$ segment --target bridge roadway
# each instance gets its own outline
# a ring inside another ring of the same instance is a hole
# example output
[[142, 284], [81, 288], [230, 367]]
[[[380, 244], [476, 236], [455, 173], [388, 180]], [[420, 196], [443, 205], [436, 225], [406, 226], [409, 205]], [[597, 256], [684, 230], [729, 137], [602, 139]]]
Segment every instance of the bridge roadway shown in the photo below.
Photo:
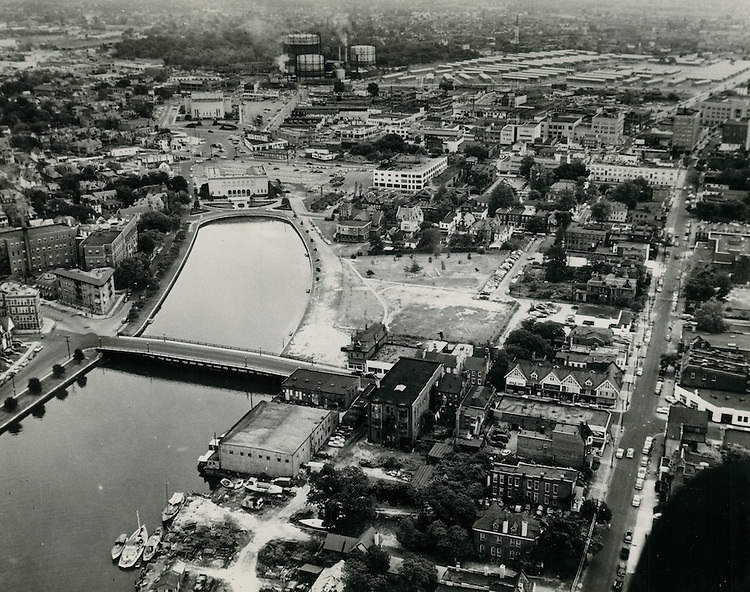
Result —
[[97, 349], [105, 355], [114, 354], [127, 355], [197, 367], [244, 372], [268, 376], [289, 377], [297, 368], [335, 373], [341, 375], [351, 375], [351, 372], [343, 368], [278, 355], [257, 350], [235, 348], [228, 346], [204, 343], [191, 342], [168, 337], [162, 338], [130, 337], [101, 337]]

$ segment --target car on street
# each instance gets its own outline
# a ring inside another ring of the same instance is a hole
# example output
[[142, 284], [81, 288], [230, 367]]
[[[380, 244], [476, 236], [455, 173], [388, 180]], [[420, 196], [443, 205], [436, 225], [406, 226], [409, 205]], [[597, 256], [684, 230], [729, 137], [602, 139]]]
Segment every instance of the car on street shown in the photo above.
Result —
[[668, 415], [669, 413], [669, 407], [659, 406], [661, 407], [657, 407], [656, 412], [657, 414], [664, 415]]
[[636, 371], [636, 375], [638, 376], [642, 376], [643, 374], [643, 370], [642, 368], [638, 368]]
[[621, 448], [618, 448], [615, 455], [617, 459], [619, 459], [623, 458], [624, 452], [625, 451]]
[[623, 546], [621, 549], [620, 556], [621, 559], [626, 560], [629, 558], [630, 554], [630, 547], [628, 544], [627, 546]]
[[623, 562], [618, 565], [617, 572], [617, 576], [624, 578], [626, 574], [626, 566]]
[[632, 529], [627, 529], [624, 535], [624, 542], [630, 544], [628, 543], [632, 543], [633, 537], [633, 533]]
[[630, 459], [634, 458], [634, 449], [632, 448], [628, 448], [626, 454], [627, 458]]
[[619, 578], [615, 579], [612, 586], [613, 590], [622, 590], [624, 586], [624, 582], [622, 578]]
[[636, 478], [635, 486], [634, 486], [636, 490], [642, 490], [644, 485], [644, 479], [642, 478], [638, 478], [637, 480]]
[[632, 506], [637, 508], [640, 507], [642, 499], [640, 495], [634, 495], [632, 499]]
[[648, 456], [642, 456], [640, 462], [640, 467], [644, 468], [648, 466], [649, 460]]

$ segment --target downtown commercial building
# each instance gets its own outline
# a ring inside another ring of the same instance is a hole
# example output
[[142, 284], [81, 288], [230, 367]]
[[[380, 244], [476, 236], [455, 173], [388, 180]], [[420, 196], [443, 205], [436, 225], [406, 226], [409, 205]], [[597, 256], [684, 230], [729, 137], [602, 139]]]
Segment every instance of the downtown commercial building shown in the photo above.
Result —
[[378, 188], [395, 189], [410, 192], [416, 192], [422, 190], [429, 184], [430, 180], [447, 169], [447, 156], [429, 159], [401, 155], [396, 157], [386, 165], [382, 165], [373, 170], [373, 186]]

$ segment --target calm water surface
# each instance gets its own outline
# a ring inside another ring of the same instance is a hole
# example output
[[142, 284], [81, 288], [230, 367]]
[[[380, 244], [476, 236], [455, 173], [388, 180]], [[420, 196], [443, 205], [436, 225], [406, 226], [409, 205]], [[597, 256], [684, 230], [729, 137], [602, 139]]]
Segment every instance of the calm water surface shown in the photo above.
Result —
[[279, 352], [301, 320], [308, 301], [307, 290], [310, 286], [310, 267], [303, 242], [292, 226], [279, 220], [246, 218], [241, 220], [225, 221], [210, 224], [200, 229], [192, 251], [185, 266], [145, 335], [156, 337], [162, 336]]
[[179, 381], [187, 377], [181, 370], [145, 369], [151, 376], [133, 373], [137, 368], [119, 367], [99, 367], [89, 373], [86, 387], [72, 386], [66, 399], [47, 402], [45, 417], [24, 419], [20, 433], [0, 435], [0, 591], [31, 592], [131, 591], [138, 572], [119, 570], [110, 560], [109, 549], [118, 534], [136, 529], [136, 509], [150, 531], [160, 524], [160, 512], [165, 502], [165, 483], [171, 491], [209, 491], [196, 469], [197, 457], [204, 452], [213, 434], [223, 432], [237, 420], [254, 403], [278, 391], [278, 385], [268, 381], [230, 384], [216, 376], [200, 384]]
[[[197, 473], [196, 462], [214, 433], [222, 433], [251, 408], [251, 402], [278, 392], [279, 381], [263, 381], [212, 374], [206, 375], [141, 363], [137, 365], [102, 366], [89, 373], [86, 387], [72, 386], [66, 399], [49, 401], [43, 418], [25, 418], [20, 433], [0, 435], [0, 591], [31, 592], [131, 591], [138, 574], [121, 571], [110, 562], [109, 551], [118, 534], [136, 529], [136, 509], [151, 532], [159, 523], [167, 481], [171, 491], [205, 491], [209, 489]], [[303, 243], [292, 227], [280, 221], [247, 219], [211, 224], [201, 229], [187, 263], [148, 332], [152, 335], [279, 351], [303, 316], [311, 274]]]

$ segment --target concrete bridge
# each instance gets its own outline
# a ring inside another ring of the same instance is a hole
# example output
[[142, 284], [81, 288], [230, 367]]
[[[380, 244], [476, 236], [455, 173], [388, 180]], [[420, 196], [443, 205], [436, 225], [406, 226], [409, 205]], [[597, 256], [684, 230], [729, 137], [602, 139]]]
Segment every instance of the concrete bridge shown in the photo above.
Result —
[[243, 349], [214, 344], [194, 342], [167, 337], [161, 338], [129, 337], [100, 337], [98, 350], [106, 356], [129, 356], [175, 364], [267, 376], [289, 377], [297, 368], [329, 372], [342, 375], [353, 374], [344, 368], [287, 357], [260, 350]]

